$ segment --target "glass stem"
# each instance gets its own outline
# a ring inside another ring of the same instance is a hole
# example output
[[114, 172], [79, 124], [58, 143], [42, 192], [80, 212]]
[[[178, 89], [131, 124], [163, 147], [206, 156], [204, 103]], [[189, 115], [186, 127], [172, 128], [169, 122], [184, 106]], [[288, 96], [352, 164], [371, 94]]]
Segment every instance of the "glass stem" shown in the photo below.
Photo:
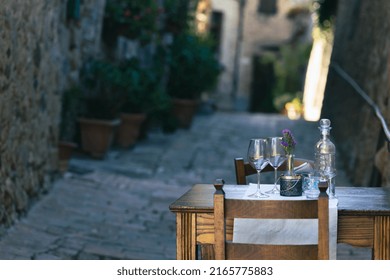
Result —
[[260, 188], [260, 170], [257, 170], [257, 190], [260, 194], [261, 193]]
[[274, 167], [274, 178], [275, 176], [274, 181], [274, 189], [276, 189], [277, 175], [277, 168]]

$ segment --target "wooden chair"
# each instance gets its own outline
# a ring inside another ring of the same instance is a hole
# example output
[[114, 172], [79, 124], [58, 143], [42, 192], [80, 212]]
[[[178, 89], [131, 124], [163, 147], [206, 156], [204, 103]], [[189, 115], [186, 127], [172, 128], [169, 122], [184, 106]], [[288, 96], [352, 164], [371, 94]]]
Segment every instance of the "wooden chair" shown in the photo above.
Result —
[[[312, 259], [329, 259], [329, 227], [328, 196], [326, 192], [327, 184], [320, 184], [319, 188], [321, 192], [319, 198], [315, 200], [249, 200], [225, 199], [225, 195], [223, 189], [223, 182], [214, 184], [216, 190], [214, 197], [214, 229], [215, 239], [214, 250], [216, 259], [237, 259], [248, 260], [259, 259], [280, 260], [297, 259], [295, 260]], [[282, 245], [252, 244], [232, 243], [233, 223], [234, 218], [275, 219], [318, 219], [318, 244], [312, 245]]]
[[[246, 185], [247, 183], [246, 177], [257, 173], [255, 169], [248, 163], [250, 162], [244, 162], [244, 158], [235, 158], [234, 161], [235, 167], [236, 181], [238, 185]], [[301, 166], [306, 163], [312, 165], [310, 166], [314, 166], [314, 162], [310, 160], [298, 158], [297, 157], [294, 161], [294, 167], [295, 167]], [[268, 165], [261, 171], [263, 172], [274, 171], [273, 167], [269, 165]], [[278, 171], [285, 171], [286, 169], [286, 162], [284, 162], [278, 169]]]

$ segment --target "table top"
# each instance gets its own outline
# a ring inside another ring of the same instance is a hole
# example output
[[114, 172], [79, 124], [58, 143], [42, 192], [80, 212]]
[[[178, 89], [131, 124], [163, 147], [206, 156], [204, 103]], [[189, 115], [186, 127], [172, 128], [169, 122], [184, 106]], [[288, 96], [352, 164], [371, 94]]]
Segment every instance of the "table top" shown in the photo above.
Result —
[[[390, 188], [374, 187], [336, 187], [336, 195], [339, 201], [338, 206], [338, 215], [341, 216], [345, 215], [368, 216], [385, 216], [390, 215]], [[188, 192], [187, 192], [174, 202], [169, 207], [172, 212], [188, 212], [209, 213], [213, 213], [213, 196], [215, 189], [212, 184], [196, 184], [190, 188]], [[235, 192], [240, 192], [242, 189], [242, 195], [244, 195], [247, 188], [245, 185], [225, 185], [225, 191], [227, 192], [230, 188], [227, 186], [235, 186], [234, 188]]]

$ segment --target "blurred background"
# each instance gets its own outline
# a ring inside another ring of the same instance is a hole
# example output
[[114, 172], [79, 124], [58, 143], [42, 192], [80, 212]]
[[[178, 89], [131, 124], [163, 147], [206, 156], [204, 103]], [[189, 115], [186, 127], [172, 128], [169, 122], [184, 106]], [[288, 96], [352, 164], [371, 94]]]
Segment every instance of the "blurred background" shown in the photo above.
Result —
[[[147, 138], [151, 130], [173, 135], [179, 129], [190, 129], [193, 114], [209, 115], [218, 112], [285, 115], [292, 120], [318, 121], [322, 117], [332, 119], [332, 134], [345, 169], [353, 185], [383, 187], [390, 187], [389, 135], [386, 129], [390, 119], [389, 89], [390, 67], [389, 20], [390, 2], [385, 0], [370, 1], [350, 0], [59, 0], [0, 0], [0, 221], [2, 229], [9, 227], [20, 216], [27, 212], [31, 203], [50, 191], [52, 184], [67, 168], [69, 150], [102, 161], [113, 144], [125, 149], [135, 146], [137, 141]], [[115, 136], [100, 136], [102, 132], [90, 132], [99, 125]]]

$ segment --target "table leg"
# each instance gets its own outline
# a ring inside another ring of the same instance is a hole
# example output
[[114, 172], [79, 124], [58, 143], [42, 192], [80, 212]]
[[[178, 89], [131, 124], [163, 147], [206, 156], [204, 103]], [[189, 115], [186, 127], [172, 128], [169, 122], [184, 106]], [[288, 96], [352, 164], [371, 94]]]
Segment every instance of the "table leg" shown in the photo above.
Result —
[[196, 259], [196, 213], [177, 213], [176, 216], [176, 258], [179, 260], [192, 260]]
[[377, 260], [390, 260], [390, 217], [388, 216], [376, 216], [374, 222], [374, 239], [373, 258]]
[[201, 259], [204, 260], [215, 260], [214, 245], [210, 244], [206, 244], [208, 245], [201, 245]]

